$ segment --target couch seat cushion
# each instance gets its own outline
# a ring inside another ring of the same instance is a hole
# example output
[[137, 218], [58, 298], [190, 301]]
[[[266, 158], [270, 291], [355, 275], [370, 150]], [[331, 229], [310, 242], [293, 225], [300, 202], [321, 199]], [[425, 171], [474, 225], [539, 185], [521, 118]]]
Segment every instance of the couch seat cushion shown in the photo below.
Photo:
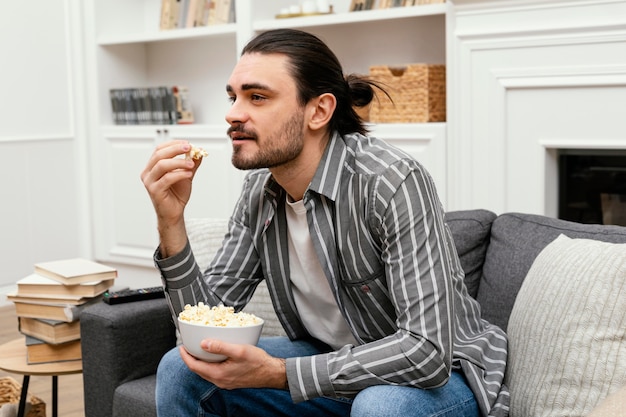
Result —
[[586, 239], [571, 239], [561, 234], [538, 255], [521, 287], [513, 308], [508, 326], [509, 346], [509, 359], [505, 382], [511, 390], [511, 417], [538, 416], [585, 416], [606, 396], [626, 384], [626, 244], [614, 244]]
[[137, 417], [156, 417], [155, 395], [156, 383], [156, 373], [150, 376], [127, 382], [117, 387], [114, 396], [112, 417], [126, 417], [130, 416]]

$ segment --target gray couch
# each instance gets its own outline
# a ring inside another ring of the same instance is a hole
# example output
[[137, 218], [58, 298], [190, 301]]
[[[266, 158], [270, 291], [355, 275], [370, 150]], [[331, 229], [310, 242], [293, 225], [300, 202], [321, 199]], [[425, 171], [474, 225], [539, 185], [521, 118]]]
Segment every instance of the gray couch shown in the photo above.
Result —
[[[81, 315], [85, 409], [86, 417], [125, 416], [155, 416], [154, 400], [155, 372], [161, 356], [176, 345], [176, 332], [166, 303], [162, 299], [111, 306], [101, 303], [92, 306]], [[527, 273], [540, 251], [561, 233], [573, 238], [584, 238], [616, 243], [626, 243], [626, 227], [579, 224], [537, 215], [510, 213], [500, 215], [484, 210], [447, 212], [446, 219], [452, 231], [466, 276], [465, 280], [469, 293], [477, 299], [481, 306], [484, 318], [506, 330], [516, 296]], [[201, 237], [213, 236], [212, 246], [217, 243], [226, 223], [195, 221], [189, 229], [196, 255], [201, 265], [209, 259], [213, 249], [200, 246]], [[267, 312], [272, 310], [267, 296], [262, 290], [248, 309], [270, 320], [267, 334], [279, 333], [280, 329]]]

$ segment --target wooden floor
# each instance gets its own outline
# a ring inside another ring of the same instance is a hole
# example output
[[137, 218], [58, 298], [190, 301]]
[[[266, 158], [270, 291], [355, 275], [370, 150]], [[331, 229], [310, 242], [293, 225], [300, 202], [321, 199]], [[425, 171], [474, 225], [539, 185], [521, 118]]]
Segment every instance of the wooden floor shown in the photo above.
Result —
[[[82, 374], [74, 374], [72, 375], [64, 375], [58, 377], [58, 415], [61, 417], [84, 417], [84, 400], [82, 380]], [[19, 332], [17, 326], [17, 319], [13, 305], [0, 307], [0, 344], [2, 344], [23, 336]], [[31, 376], [28, 390], [29, 394], [35, 395], [46, 403], [46, 417], [52, 417], [52, 377], [35, 376]], [[7, 373], [0, 370], [0, 377], [11, 376], [21, 384], [23, 376], [21, 375]]]

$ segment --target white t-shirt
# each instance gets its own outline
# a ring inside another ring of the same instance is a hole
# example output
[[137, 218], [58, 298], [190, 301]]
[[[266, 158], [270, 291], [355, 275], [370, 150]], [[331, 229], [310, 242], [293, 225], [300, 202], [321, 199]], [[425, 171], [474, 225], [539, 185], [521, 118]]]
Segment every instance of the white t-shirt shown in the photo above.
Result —
[[289, 263], [295, 303], [302, 321], [309, 333], [314, 337], [335, 349], [339, 349], [347, 344], [358, 345], [339, 309], [314, 249], [309, 231], [305, 208], [302, 200], [293, 203], [287, 197], [286, 214], [288, 227]]

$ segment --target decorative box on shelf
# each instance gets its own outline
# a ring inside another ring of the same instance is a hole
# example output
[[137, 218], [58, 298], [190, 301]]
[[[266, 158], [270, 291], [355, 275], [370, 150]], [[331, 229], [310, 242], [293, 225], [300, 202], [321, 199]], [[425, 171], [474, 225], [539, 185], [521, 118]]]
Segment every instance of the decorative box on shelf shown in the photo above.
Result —
[[370, 67], [370, 78], [381, 85], [387, 92], [391, 98], [375, 88], [376, 95], [369, 107], [367, 117], [370, 122], [377, 123], [411, 123], [442, 122], [446, 121], [446, 88], [445, 65], [421, 64], [409, 64], [403, 67], [375, 66]]
[[[7, 407], [15, 407], [15, 415], [17, 415], [18, 408], [22, 387], [17, 381], [10, 377], [2, 377], [0, 380], [0, 409]], [[29, 395], [27, 402], [26, 409], [28, 410], [25, 416], [28, 417], [46, 417], [46, 405], [42, 400], [35, 396]]]

